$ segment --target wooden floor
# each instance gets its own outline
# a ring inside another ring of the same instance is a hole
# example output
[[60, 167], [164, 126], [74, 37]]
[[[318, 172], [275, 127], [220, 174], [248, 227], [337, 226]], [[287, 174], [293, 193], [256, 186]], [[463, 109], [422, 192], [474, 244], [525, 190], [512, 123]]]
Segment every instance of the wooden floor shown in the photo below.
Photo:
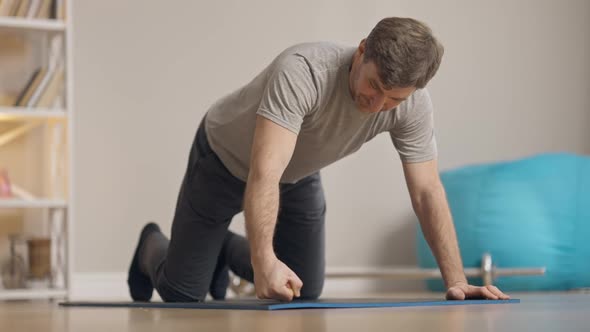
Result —
[[[296, 331], [452, 331], [590, 331], [590, 294], [556, 293], [539, 294], [511, 294], [513, 298], [519, 298], [523, 301], [518, 304], [399, 308], [351, 309], [316, 309], [264, 312], [252, 311], [164, 309], [92, 308], [63, 308], [50, 301], [0, 302], [0, 331], [12, 332], [31, 331], [99, 331], [104, 332], [127, 331], [192, 331], [261, 331], [283, 332]], [[432, 295], [400, 294], [388, 297], [410, 298], [431, 297]]]

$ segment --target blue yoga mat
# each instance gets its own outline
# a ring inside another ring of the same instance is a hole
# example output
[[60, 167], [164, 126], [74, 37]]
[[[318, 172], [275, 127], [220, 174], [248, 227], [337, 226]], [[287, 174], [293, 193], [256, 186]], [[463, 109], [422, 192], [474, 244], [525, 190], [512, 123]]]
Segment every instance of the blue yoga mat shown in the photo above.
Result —
[[245, 310], [273, 310], [296, 309], [325, 308], [363, 308], [386, 307], [408, 307], [431, 306], [498, 304], [503, 304], [520, 303], [520, 299], [500, 300], [477, 300], [449, 301], [437, 299], [435, 300], [422, 300], [410, 299], [406, 300], [394, 299], [323, 299], [311, 301], [301, 300], [295, 300], [291, 302], [283, 302], [272, 300], [244, 299], [230, 299], [232, 300], [218, 301], [192, 302], [185, 303], [177, 302], [63, 302], [58, 304], [67, 307], [104, 307], [147, 308], [165, 308], [188, 309], [222, 309]]

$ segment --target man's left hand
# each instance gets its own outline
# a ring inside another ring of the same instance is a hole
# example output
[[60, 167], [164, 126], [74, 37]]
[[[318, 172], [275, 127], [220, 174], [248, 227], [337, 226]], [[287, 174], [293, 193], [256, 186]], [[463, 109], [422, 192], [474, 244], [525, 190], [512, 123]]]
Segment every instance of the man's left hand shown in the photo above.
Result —
[[460, 282], [455, 284], [448, 288], [446, 295], [446, 300], [456, 300], [475, 299], [479, 299], [506, 300], [511, 298], [496, 287], [492, 285], [480, 287], [470, 285], [464, 282]]

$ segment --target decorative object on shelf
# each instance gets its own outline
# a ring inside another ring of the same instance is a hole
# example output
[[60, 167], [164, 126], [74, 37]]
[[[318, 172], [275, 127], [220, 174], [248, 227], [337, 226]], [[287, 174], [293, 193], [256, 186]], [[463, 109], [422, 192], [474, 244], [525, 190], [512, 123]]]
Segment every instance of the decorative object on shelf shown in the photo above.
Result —
[[51, 268], [51, 239], [47, 238], [32, 238], [27, 240], [28, 247], [29, 267], [29, 276], [34, 279], [43, 279], [50, 276]]
[[5, 289], [12, 289], [25, 288], [26, 284], [26, 268], [24, 260], [22, 256], [17, 253], [15, 248], [18, 237], [17, 235], [10, 235], [10, 256], [7, 261], [2, 264], [2, 283]]
[[12, 193], [10, 181], [6, 170], [2, 169], [0, 172], [0, 198], [8, 198], [12, 197]]

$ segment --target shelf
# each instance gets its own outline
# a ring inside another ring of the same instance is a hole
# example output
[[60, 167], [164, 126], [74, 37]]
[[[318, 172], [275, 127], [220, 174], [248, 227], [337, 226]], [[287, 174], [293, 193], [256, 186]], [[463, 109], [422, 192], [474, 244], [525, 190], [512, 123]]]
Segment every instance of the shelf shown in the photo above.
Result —
[[67, 202], [63, 200], [36, 199], [36, 200], [11, 199], [10, 199], [0, 199], [0, 209], [15, 208], [67, 208]]
[[45, 119], [50, 118], [59, 118], [57, 119], [65, 118], [67, 115], [65, 110], [61, 109], [35, 108], [15, 107], [0, 107], [0, 121], [5, 120], [17, 119], [24, 118]]
[[65, 31], [66, 26], [65, 22], [52, 19], [29, 19], [17, 17], [0, 17], [0, 29], [23, 30], [35, 31], [44, 32], [61, 32]]
[[67, 291], [62, 289], [20, 289], [10, 290], [0, 289], [0, 300], [15, 300], [38, 299], [61, 298], [65, 298], [67, 295]]

